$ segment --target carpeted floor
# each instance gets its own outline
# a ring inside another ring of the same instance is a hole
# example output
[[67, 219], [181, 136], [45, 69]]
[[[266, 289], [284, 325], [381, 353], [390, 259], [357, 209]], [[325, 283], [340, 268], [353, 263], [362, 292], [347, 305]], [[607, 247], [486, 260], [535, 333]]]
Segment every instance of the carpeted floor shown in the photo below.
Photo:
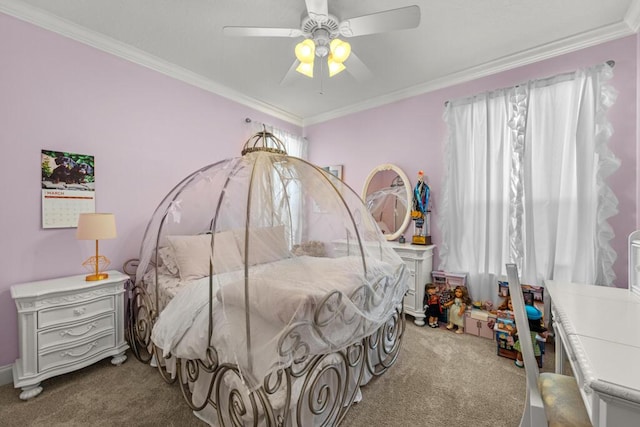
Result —
[[[363, 401], [353, 407], [342, 425], [350, 427], [401, 426], [518, 426], [525, 394], [525, 381], [524, 370], [514, 366], [513, 361], [496, 355], [495, 341], [466, 334], [458, 335], [443, 328], [435, 329], [415, 326], [408, 316], [406, 334], [398, 361], [386, 374], [374, 380], [363, 388]], [[205, 425], [195, 417], [184, 402], [178, 386], [165, 384], [154, 368], [141, 364], [130, 354], [123, 366], [115, 367], [107, 359], [79, 371], [44, 381], [42, 394], [28, 402], [18, 399], [19, 391], [10, 384], [0, 387], [0, 426], [200, 426]], [[552, 348], [548, 344], [544, 371], [553, 370]]]

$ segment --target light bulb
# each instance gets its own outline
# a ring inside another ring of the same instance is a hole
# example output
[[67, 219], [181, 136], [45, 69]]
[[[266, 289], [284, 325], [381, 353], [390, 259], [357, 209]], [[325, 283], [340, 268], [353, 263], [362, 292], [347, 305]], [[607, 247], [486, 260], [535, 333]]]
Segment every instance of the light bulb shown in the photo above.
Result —
[[333, 56], [333, 60], [340, 63], [344, 62], [349, 56], [351, 51], [351, 47], [349, 43], [336, 38], [331, 41], [330, 46], [331, 52]]
[[314, 58], [315, 50], [315, 45], [312, 39], [306, 39], [296, 45], [295, 49], [295, 53], [296, 57], [300, 62], [305, 63], [312, 63]]

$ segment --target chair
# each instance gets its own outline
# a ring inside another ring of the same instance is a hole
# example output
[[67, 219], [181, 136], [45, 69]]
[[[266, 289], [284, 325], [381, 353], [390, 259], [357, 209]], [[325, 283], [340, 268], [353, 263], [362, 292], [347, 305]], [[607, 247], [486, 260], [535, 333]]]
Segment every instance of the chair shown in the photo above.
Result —
[[524, 410], [520, 425], [526, 427], [551, 426], [592, 426], [577, 384], [574, 377], [552, 373], [539, 373], [538, 365], [534, 355], [533, 344], [530, 338], [530, 330], [516, 264], [506, 264], [509, 288], [524, 363], [526, 372], [527, 390]]

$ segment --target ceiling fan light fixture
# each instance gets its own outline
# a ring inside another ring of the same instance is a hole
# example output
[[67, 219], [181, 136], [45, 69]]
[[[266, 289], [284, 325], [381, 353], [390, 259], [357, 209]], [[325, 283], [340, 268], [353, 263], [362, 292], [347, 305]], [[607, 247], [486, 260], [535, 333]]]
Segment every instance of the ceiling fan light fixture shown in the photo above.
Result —
[[335, 60], [332, 54], [330, 54], [328, 58], [328, 64], [329, 76], [332, 77], [346, 69], [346, 68], [342, 62], [339, 62]]
[[341, 63], [348, 59], [351, 52], [351, 47], [349, 43], [336, 38], [331, 41], [330, 46], [331, 53], [333, 57], [333, 61]]
[[313, 78], [313, 73], [314, 65], [313, 61], [311, 62], [300, 62], [300, 63], [296, 69], [296, 71], [310, 78]]
[[312, 39], [306, 39], [296, 45], [295, 50], [295, 55], [298, 60], [302, 63], [313, 63], [314, 58], [315, 54], [315, 45]]

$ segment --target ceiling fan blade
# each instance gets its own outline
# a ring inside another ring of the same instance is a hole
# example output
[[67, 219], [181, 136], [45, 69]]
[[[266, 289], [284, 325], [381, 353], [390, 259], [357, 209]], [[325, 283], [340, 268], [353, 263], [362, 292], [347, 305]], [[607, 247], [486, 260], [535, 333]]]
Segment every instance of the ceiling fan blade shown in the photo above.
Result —
[[277, 28], [255, 27], [241, 27], [227, 26], [223, 28], [224, 35], [229, 36], [259, 37], [298, 37], [303, 35], [303, 32], [299, 29]]
[[359, 81], [362, 82], [366, 81], [372, 78], [373, 74], [357, 55], [352, 51], [349, 57], [345, 62], [346, 71]]
[[297, 66], [300, 62], [298, 60], [294, 60], [294, 61], [289, 69], [280, 82], [280, 85], [285, 86], [292, 82], [294, 79], [294, 77], [298, 75], [296, 71]]
[[328, 0], [305, 0], [307, 10], [309, 17], [317, 22], [321, 23], [325, 22], [328, 18]]
[[345, 37], [353, 37], [397, 30], [414, 28], [418, 26], [420, 22], [420, 8], [416, 5], [401, 8], [389, 10], [344, 20], [339, 25], [340, 34]]

